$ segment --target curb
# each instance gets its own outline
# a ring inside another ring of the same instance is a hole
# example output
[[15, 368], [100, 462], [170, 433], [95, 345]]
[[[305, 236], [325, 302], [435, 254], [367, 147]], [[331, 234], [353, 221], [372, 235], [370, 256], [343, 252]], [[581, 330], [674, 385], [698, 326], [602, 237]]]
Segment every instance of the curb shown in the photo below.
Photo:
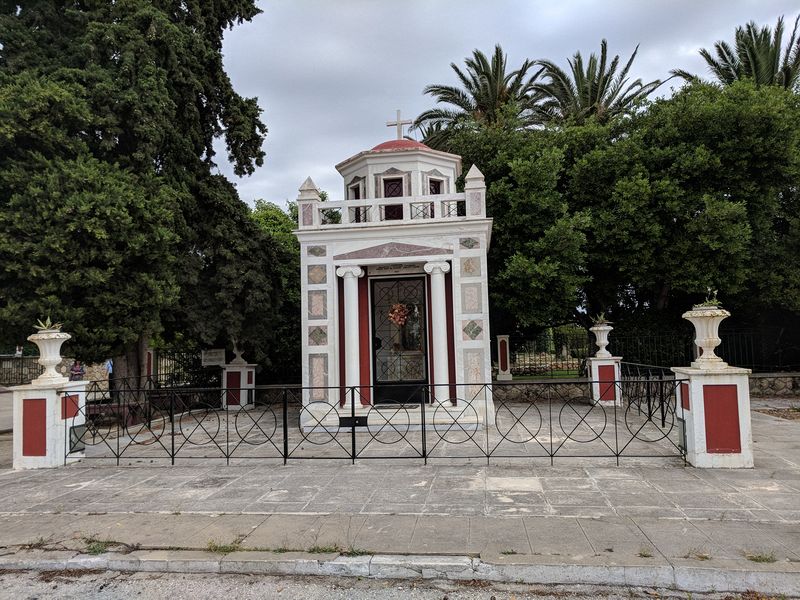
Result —
[[364, 577], [379, 579], [416, 579], [477, 580], [490, 582], [564, 585], [569, 584], [668, 588], [688, 592], [744, 592], [750, 590], [771, 594], [800, 595], [800, 564], [792, 563], [747, 569], [735, 560], [721, 568], [692, 566], [683, 564], [656, 565], [636, 564], [581, 564], [555, 563], [539, 556], [525, 556], [519, 561], [503, 560], [494, 562], [466, 556], [408, 555], [381, 554], [349, 557], [336, 554], [312, 554], [300, 552], [239, 551], [222, 556], [204, 551], [178, 550], [142, 550], [124, 554], [109, 552], [97, 556], [67, 551], [27, 550], [0, 556], [0, 571], [103, 570], [138, 572], [198, 573]]

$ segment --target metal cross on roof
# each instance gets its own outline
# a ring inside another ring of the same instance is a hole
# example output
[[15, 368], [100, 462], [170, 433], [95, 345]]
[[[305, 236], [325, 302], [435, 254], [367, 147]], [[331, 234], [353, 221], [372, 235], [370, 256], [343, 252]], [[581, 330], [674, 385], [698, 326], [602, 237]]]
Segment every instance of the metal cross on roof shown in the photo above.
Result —
[[390, 121], [386, 123], [387, 127], [391, 127], [396, 126], [397, 130], [397, 139], [402, 141], [403, 137], [403, 126], [413, 124], [413, 120], [401, 120], [401, 111], [398, 109], [396, 112], [396, 121]]

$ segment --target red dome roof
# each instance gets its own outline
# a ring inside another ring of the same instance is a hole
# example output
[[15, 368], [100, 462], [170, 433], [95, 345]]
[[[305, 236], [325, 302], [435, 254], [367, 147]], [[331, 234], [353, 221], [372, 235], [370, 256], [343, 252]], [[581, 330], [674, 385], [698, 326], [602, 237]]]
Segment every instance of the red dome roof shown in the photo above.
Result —
[[424, 144], [413, 140], [403, 139], [396, 139], [384, 142], [375, 146], [371, 151], [388, 151], [399, 150], [422, 149], [430, 150], [430, 148]]

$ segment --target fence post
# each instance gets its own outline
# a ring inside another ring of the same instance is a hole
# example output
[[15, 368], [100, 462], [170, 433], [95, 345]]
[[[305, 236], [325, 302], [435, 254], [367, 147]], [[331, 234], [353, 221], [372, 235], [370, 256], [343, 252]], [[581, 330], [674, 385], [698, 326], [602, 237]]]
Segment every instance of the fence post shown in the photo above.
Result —
[[12, 395], [13, 425], [13, 469], [50, 468], [65, 464], [70, 432], [65, 422], [69, 420], [74, 427], [85, 424], [86, 381], [70, 381], [58, 373], [55, 368], [61, 359], [60, 346], [72, 336], [57, 329], [41, 331], [28, 337], [29, 341], [36, 343], [40, 351], [39, 364], [46, 368], [44, 372], [30, 383], [10, 388]]
[[356, 434], [355, 411], [355, 386], [351, 388], [351, 457], [351, 464], [355, 464], [356, 450]]
[[750, 406], [749, 376], [750, 370], [730, 366], [716, 355], [714, 351], [721, 341], [718, 335], [719, 323], [731, 314], [718, 306], [706, 306], [698, 305], [682, 316], [693, 323], [696, 333], [695, 344], [701, 351], [698, 358], [688, 367], [678, 367], [671, 369], [677, 376], [689, 380], [680, 383], [678, 393], [685, 421], [686, 460], [695, 467], [708, 468], [750, 468], [754, 467]]
[[598, 323], [589, 329], [595, 336], [598, 349], [594, 357], [588, 357], [589, 369], [589, 377], [591, 382], [592, 398], [594, 403], [612, 404], [616, 406], [622, 406], [622, 388], [617, 389], [617, 382], [621, 380], [621, 367], [622, 357], [612, 355], [606, 348], [608, 344], [608, 335], [613, 328], [608, 323]]
[[284, 385], [283, 391], [282, 408], [283, 430], [283, 464], [286, 465], [288, 458], [288, 394], [287, 389]]
[[497, 381], [509, 381], [513, 379], [513, 376], [511, 372], [510, 350], [509, 335], [497, 335], [498, 365]]

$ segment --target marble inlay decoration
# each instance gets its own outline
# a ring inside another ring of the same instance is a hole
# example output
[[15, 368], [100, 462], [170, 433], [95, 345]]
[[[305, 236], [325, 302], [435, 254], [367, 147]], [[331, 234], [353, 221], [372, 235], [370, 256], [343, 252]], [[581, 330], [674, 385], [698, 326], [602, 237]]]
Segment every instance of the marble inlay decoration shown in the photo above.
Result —
[[310, 328], [308, 336], [308, 344], [311, 346], [323, 346], [328, 344], [327, 326], [315, 326]]
[[479, 192], [470, 192], [467, 194], [468, 212], [470, 216], [480, 216], [481, 212], [482, 204], [482, 194]]
[[464, 323], [463, 330], [463, 340], [470, 340], [483, 339], [482, 333], [483, 333], [482, 321], [471, 320]]
[[481, 262], [479, 257], [463, 257], [461, 260], [461, 277], [479, 277], [481, 274]]
[[328, 396], [328, 391], [326, 388], [328, 385], [328, 354], [309, 354], [309, 383], [312, 388], [310, 391], [310, 399], [313, 401], [326, 401]]
[[313, 290], [308, 292], [308, 319], [327, 319], [327, 290]]
[[307, 247], [307, 253], [309, 256], [322, 257], [326, 256], [326, 246], [316, 245]]
[[482, 289], [480, 283], [471, 283], [461, 285], [462, 312], [470, 314], [473, 313], [483, 313], [482, 300]]
[[460, 247], [467, 249], [474, 249], [479, 247], [480, 243], [478, 239], [469, 237], [467, 238], [460, 238]]
[[350, 252], [334, 256], [334, 260], [348, 260], [382, 258], [403, 258], [408, 257], [452, 254], [452, 251], [447, 249], [395, 242], [391, 242], [364, 249]]
[[468, 349], [464, 351], [464, 381], [467, 383], [484, 383], [484, 349]]
[[307, 279], [310, 284], [322, 284], [326, 283], [327, 279], [327, 270], [325, 265], [308, 265]]
[[313, 211], [314, 207], [310, 204], [304, 204], [302, 207], [302, 224], [305, 226], [309, 226], [313, 225]]

